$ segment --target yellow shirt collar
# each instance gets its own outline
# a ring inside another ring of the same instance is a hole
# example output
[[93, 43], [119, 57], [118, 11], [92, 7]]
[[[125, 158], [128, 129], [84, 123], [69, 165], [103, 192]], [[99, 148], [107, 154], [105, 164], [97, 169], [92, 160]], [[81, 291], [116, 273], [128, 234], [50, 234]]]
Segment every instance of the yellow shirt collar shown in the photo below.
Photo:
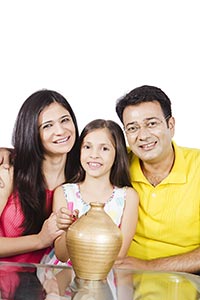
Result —
[[[186, 181], [186, 168], [184, 156], [182, 151], [180, 147], [178, 147], [174, 141], [172, 142], [175, 153], [175, 159], [173, 167], [170, 173], [160, 184], [175, 183], [185, 183]], [[130, 165], [131, 181], [149, 183], [143, 173], [141, 169], [139, 158], [133, 155], [133, 153], [129, 150], [128, 149], [130, 160]]]

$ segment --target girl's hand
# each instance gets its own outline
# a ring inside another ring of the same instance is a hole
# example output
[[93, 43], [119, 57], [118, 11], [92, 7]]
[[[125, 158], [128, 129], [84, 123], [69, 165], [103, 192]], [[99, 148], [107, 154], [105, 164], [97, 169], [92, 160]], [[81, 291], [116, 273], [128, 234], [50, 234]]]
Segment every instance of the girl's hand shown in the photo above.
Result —
[[[59, 288], [57, 280], [55, 276], [52, 271], [47, 270], [45, 274], [45, 278], [43, 283], [42, 283], [47, 295], [46, 294], [46, 299], [48, 299], [48, 295], [54, 295], [55, 298], [55, 295], [59, 296]], [[56, 297], [55, 299], [57, 299]]]
[[57, 213], [57, 217], [56, 222], [57, 220], [57, 226], [58, 228], [63, 230], [67, 230], [70, 225], [78, 218], [78, 210], [74, 210], [73, 212], [65, 207], [61, 207]]

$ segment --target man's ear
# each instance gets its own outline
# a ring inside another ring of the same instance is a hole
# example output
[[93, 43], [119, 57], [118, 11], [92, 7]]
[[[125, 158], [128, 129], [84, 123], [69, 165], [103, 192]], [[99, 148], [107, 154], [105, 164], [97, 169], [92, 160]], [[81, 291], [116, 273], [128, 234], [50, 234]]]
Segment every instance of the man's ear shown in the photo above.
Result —
[[168, 121], [168, 126], [171, 132], [171, 136], [173, 137], [175, 132], [175, 118], [174, 117], [170, 117]]
[[172, 117], [170, 117], [168, 121], [168, 125], [170, 129], [174, 129], [175, 127], [175, 119], [172, 115]]

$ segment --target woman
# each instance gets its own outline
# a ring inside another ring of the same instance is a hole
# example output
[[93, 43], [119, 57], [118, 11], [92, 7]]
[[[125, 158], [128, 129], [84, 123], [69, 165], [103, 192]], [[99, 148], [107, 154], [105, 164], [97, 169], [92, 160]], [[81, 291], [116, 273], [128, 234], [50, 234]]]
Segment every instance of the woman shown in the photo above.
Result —
[[56, 215], [52, 213], [52, 204], [53, 192], [55, 188], [64, 182], [68, 181], [76, 172], [75, 160], [71, 158], [75, 156], [78, 133], [78, 129], [75, 116], [71, 107], [65, 98], [60, 94], [51, 90], [41, 90], [32, 94], [23, 104], [18, 114], [13, 134], [14, 157], [13, 162], [14, 172], [12, 194], [8, 197], [12, 185], [10, 171], [5, 169], [2, 170], [1, 175], [4, 181], [11, 182], [4, 187], [0, 189], [1, 204], [0, 205], [0, 261], [9, 261], [38, 263], [53, 243], [53, 241], [63, 232], [56, 227]]

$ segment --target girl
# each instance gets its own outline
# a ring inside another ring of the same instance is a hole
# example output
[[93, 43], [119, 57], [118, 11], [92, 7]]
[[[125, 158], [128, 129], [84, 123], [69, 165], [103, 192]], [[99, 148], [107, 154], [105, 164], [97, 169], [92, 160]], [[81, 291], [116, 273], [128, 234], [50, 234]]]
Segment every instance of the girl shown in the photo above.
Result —
[[[121, 249], [119, 253], [119, 257], [125, 257], [136, 228], [138, 213], [138, 204], [139, 200], [136, 192], [131, 186], [129, 175], [129, 167], [125, 139], [121, 127], [113, 121], [98, 119], [89, 123], [82, 131], [79, 141], [79, 169], [77, 175], [72, 179], [73, 183], [66, 183], [56, 189], [54, 194], [53, 203], [53, 211], [57, 213], [57, 223], [59, 229], [67, 230], [74, 219], [71, 212], [68, 208], [68, 203], [73, 202], [74, 211], [73, 214], [79, 213], [79, 217], [90, 209], [90, 203], [95, 201], [105, 203], [105, 210], [110, 216], [116, 224], [121, 229], [123, 237], [123, 241]], [[60, 261], [65, 262], [68, 260], [68, 252], [65, 243], [65, 232], [55, 240], [55, 254]]]

